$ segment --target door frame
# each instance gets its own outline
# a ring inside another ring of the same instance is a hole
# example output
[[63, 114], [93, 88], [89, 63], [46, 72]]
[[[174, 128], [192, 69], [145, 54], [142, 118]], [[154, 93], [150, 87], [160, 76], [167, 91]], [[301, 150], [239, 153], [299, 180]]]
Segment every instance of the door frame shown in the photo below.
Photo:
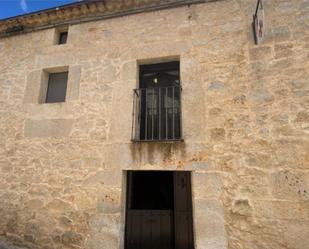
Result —
[[[127, 179], [127, 175], [129, 171], [137, 171], [135, 172], [144, 171], [168, 171], [177, 172], [180, 170], [173, 170], [155, 169], [157, 170], [151, 169], [137, 169], [139, 170], [131, 169], [127, 169], [122, 171], [122, 190], [121, 207], [120, 230], [119, 239], [120, 237], [119, 244], [119, 249], [125, 249], [126, 224], [127, 202], [127, 185], [128, 187]], [[194, 185], [193, 176], [194, 170], [182, 170], [182, 172], [190, 172], [191, 190], [192, 214], [192, 218], [193, 240], [193, 244], [195, 249], [199, 249], [197, 248], [196, 237], [196, 229], [195, 208]]]

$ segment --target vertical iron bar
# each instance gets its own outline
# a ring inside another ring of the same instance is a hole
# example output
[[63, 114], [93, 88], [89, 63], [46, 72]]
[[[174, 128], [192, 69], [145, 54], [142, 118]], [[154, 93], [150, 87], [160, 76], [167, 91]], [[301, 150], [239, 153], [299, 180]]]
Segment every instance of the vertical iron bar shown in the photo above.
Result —
[[139, 139], [141, 139], [141, 122], [142, 108], [141, 110], [142, 106], [141, 108], [142, 95], [142, 91], [143, 90], [139, 89], [136, 91], [140, 94], [138, 95], [139, 99], [139, 108], [138, 125], [139, 135]]
[[159, 109], [159, 116], [158, 121], [159, 119], [159, 126], [158, 124], [159, 130], [159, 135], [158, 133], [159, 137], [159, 140], [161, 140], [161, 88], [158, 88], [159, 94], [158, 92], [159, 98], [159, 107], [158, 105]]
[[136, 127], [135, 120], [135, 113], [136, 105], [135, 107], [136, 100], [135, 102], [136, 96], [136, 90], [133, 90], [133, 103], [132, 118], [132, 127], [131, 140], [134, 140], [135, 135], [134, 128]]
[[154, 97], [155, 93], [154, 92], [154, 88], [152, 88], [152, 94], [153, 92], [152, 101], [152, 141], [154, 138], [154, 99], [155, 101]]
[[165, 126], [166, 130], [166, 141], [168, 138], [168, 118], [167, 120], [168, 116], [168, 112], [167, 114], [168, 106], [167, 108], [168, 93], [168, 87], [165, 88], [166, 94], [165, 102], [165, 107], [166, 121], [165, 119], [166, 123], [166, 128]]
[[[164, 128], [162, 112], [164, 109], [165, 113], [165, 140], [174, 139], [181, 139], [183, 134], [182, 117], [182, 86], [172, 86], [171, 98], [169, 98], [169, 91], [170, 87], [152, 88], [152, 101], [153, 102], [149, 103], [148, 92], [151, 90], [146, 88], [142, 89], [134, 89], [133, 93], [132, 130], [131, 139], [134, 140], [140, 139], [144, 136], [143, 140], [147, 140], [164, 139]], [[145, 106], [146, 109], [144, 113], [145, 117], [144, 123], [145, 125], [145, 131], [142, 130], [142, 111]], [[177, 117], [179, 114], [179, 123], [177, 118], [177, 128], [179, 125], [179, 129], [176, 134], [176, 107], [177, 109]], [[145, 98], [145, 103], [142, 107], [142, 99]], [[169, 128], [172, 128], [172, 134], [169, 134]], [[151, 116], [151, 122], [150, 124], [150, 115], [149, 111], [152, 111]], [[169, 99], [172, 101], [170, 108], [169, 106]], [[169, 109], [173, 110], [170, 117]], [[165, 89], [165, 96], [164, 94], [161, 89]], [[172, 125], [169, 122], [169, 118], [171, 118]], [[158, 91], [158, 96], [155, 96], [156, 91]], [[176, 104], [176, 93], [178, 97]], [[151, 124], [151, 130], [147, 131], [150, 127]], [[159, 133], [156, 136], [155, 132]], [[177, 89], [179, 93], [175, 92]], [[144, 93], [146, 96], [142, 97]], [[165, 99], [161, 98], [165, 97]]]
[[147, 88], [145, 88], [145, 96], [146, 94], [145, 99], [146, 110], [145, 117], [145, 140], [149, 139], [148, 138], [147, 133], [148, 126], [147, 128], [148, 114], [148, 109], [147, 94]]
[[173, 85], [172, 90], [173, 88], [173, 93], [172, 102], [173, 100], [172, 105], [172, 116], [173, 114], [172, 119], [172, 127], [173, 139], [175, 139], [175, 115], [174, 110], [175, 94], [175, 88]]

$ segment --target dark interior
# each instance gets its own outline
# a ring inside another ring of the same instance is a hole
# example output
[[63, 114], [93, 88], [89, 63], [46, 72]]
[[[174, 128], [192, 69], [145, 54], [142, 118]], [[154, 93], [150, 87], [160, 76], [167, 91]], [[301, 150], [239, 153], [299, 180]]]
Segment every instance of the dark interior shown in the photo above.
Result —
[[144, 172], [136, 172], [132, 173], [132, 180], [131, 184], [132, 188], [131, 205], [131, 209], [136, 209], [149, 210], [147, 209], [156, 210], [173, 210], [173, 172], [154, 171], [156, 172], [148, 171]]
[[127, 176], [127, 200], [125, 238], [125, 249], [194, 249], [193, 229], [192, 208], [192, 200], [190, 172], [178, 171], [128, 171]]
[[58, 44], [66, 44], [67, 42], [68, 32], [66, 31], [62, 32], [59, 34], [59, 39]]
[[154, 64], [140, 65], [140, 88], [163, 87], [177, 86], [180, 84], [180, 80], [179, 71], [180, 65], [179, 61], [173, 61], [175, 62], [170, 62], [160, 63]]

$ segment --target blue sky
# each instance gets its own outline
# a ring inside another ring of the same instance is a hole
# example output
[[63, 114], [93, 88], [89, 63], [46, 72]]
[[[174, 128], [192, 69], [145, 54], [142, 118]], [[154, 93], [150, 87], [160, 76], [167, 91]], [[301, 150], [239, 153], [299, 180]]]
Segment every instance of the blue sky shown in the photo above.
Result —
[[14, 16], [25, 14], [36, 11], [40, 10], [54, 7], [74, 2], [78, 1], [79, 0], [0, 0], [0, 20], [3, 19]]

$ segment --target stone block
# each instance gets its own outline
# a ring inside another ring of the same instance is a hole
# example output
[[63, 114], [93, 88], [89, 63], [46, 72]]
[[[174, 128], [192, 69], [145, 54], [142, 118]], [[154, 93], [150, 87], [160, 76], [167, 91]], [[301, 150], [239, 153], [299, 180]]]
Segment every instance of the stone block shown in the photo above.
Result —
[[261, 105], [270, 104], [274, 101], [274, 97], [273, 96], [268, 90], [262, 89], [256, 89], [251, 92], [249, 96], [249, 101], [250, 101], [255, 105]]
[[26, 207], [32, 210], [42, 208], [44, 204], [44, 202], [42, 200], [38, 199], [32, 199], [27, 202], [25, 204]]
[[259, 60], [267, 60], [271, 58], [272, 56], [272, 48], [269, 46], [259, 46], [257, 47], [251, 48], [249, 51], [250, 60], [252, 61]]
[[47, 68], [55, 68], [62, 67], [65, 65], [74, 65], [75, 63], [76, 58], [77, 58], [75, 54], [74, 55], [70, 53], [64, 53], [64, 52], [60, 50], [59, 52], [59, 49], [57, 53], [57, 51], [53, 51], [53, 52], [47, 55], [45, 54], [37, 54], [35, 57], [35, 65], [34, 65], [36, 69], [41, 70]]
[[[123, 144], [115, 144], [107, 145], [104, 147], [105, 157], [105, 162], [110, 168], [127, 169], [131, 168], [132, 166], [136, 166], [137, 162], [140, 158], [135, 154], [134, 149], [131, 148], [136, 144], [125, 143]], [[119, 153], [123, 155], [120, 158]]]
[[194, 210], [195, 236], [197, 248], [210, 249], [228, 249], [226, 230], [225, 232], [225, 225], [223, 207], [219, 200], [209, 199], [210, 200], [194, 199]]
[[41, 89], [41, 85], [43, 78], [43, 74], [42, 70], [31, 71], [27, 76], [26, 87], [24, 94], [24, 97], [23, 102], [26, 103], [39, 103], [40, 93]]
[[287, 221], [281, 221], [280, 225], [282, 232], [282, 241], [288, 248], [299, 249], [303, 249], [309, 246], [307, 240], [309, 237], [308, 221], [300, 221], [292, 220], [294, 221], [289, 220]]
[[299, 7], [291, 2], [279, 2], [279, 3], [276, 7], [276, 11], [281, 14], [284, 14], [285, 15], [293, 13], [297, 11], [297, 7]]
[[104, 185], [110, 187], [121, 187], [122, 181], [122, 175], [124, 173], [120, 170], [112, 169], [114, 170], [108, 169], [104, 170], [101, 170], [87, 176], [85, 178], [83, 182], [84, 187], [85, 186], [89, 186]]
[[116, 233], [119, 232], [121, 217], [122, 216], [118, 213], [114, 213], [116, 214], [95, 214], [89, 218], [89, 222], [90, 230], [92, 234], [99, 233], [99, 232], [104, 230], [114, 232], [112, 233]]
[[46, 119], [44, 120], [27, 120], [25, 121], [24, 132], [25, 137], [49, 137], [60, 138], [67, 137], [69, 136], [72, 129], [73, 124], [73, 120], [69, 119]]
[[61, 212], [59, 213], [65, 212], [69, 212], [75, 209], [74, 208], [69, 202], [59, 199], [55, 199], [46, 204], [46, 208], [52, 212]]
[[246, 153], [245, 158], [245, 162], [246, 166], [253, 167], [265, 168], [269, 168], [275, 159], [274, 159], [273, 155], [272, 155], [268, 153], [258, 152], [256, 153]]
[[123, 124], [128, 124], [132, 125], [133, 91], [136, 87], [136, 81], [127, 81], [123, 86], [122, 84], [123, 91], [119, 91], [119, 87], [115, 87], [113, 90], [112, 97], [113, 99], [111, 107], [114, 115], [111, 116], [110, 127], [108, 136], [110, 140], [115, 142], [120, 141], [124, 141], [124, 138], [128, 142], [130, 142], [131, 136], [131, 129], [124, 129]]
[[104, 230], [105, 231], [102, 231], [98, 234], [96, 234], [90, 237], [86, 242], [85, 248], [88, 249], [119, 249], [119, 234]]
[[108, 65], [101, 73], [101, 70], [98, 74], [99, 80], [103, 82], [103, 83], [114, 82], [115, 82], [118, 76], [118, 71], [116, 67], [117, 66], [112, 65]]
[[[268, 172], [263, 169], [265, 167], [266, 168], [270, 167], [268, 163], [266, 163], [262, 165], [259, 164], [253, 165], [249, 168], [242, 166], [240, 167], [243, 168], [239, 170], [239, 180], [242, 184], [238, 186], [238, 192], [241, 196], [245, 196], [249, 198], [271, 198], [270, 192], [269, 189], [269, 179]], [[226, 186], [230, 180], [228, 177], [225, 181]]]
[[248, 216], [248, 217], [252, 215], [252, 205], [250, 201], [248, 199], [244, 198], [238, 198], [233, 201], [231, 211], [234, 215], [241, 216]]
[[122, 81], [127, 82], [125, 81], [132, 80], [136, 80], [137, 78], [138, 68], [137, 61], [133, 60], [135, 61], [129, 61], [123, 64], [121, 72], [121, 77]]
[[273, 37], [275, 42], [280, 42], [289, 40], [291, 37], [291, 33], [289, 27], [285, 26], [280, 26], [278, 27], [274, 27], [273, 30]]
[[208, 89], [207, 87], [208, 91], [213, 91], [224, 92], [229, 91], [230, 86], [225, 83], [217, 81], [213, 82], [211, 82], [208, 87]]
[[69, 66], [69, 71], [67, 87], [66, 102], [75, 101], [77, 101], [79, 98], [79, 92], [81, 77], [81, 66], [79, 65]]
[[0, 249], [26, 249], [28, 248], [12, 245], [11, 243], [3, 241], [0, 241]]
[[117, 189], [113, 188], [114, 189], [108, 188], [110, 189], [106, 189], [102, 190], [98, 196], [98, 199], [97, 208], [100, 213], [108, 214], [113, 213], [120, 213], [122, 208], [121, 197], [122, 192], [121, 189]]
[[219, 173], [203, 173], [195, 172], [191, 174], [193, 175], [192, 176], [193, 194], [195, 198], [199, 199], [210, 198], [220, 198], [220, 197], [222, 193], [222, 187], [223, 189], [221, 177]]
[[308, 173], [306, 173], [301, 171], [281, 170], [275, 172], [271, 174], [271, 188], [272, 194], [275, 198], [287, 200], [309, 200], [309, 180]]
[[90, 236], [86, 242], [86, 249], [118, 249], [120, 241], [121, 236], [120, 235], [120, 218], [121, 220], [120, 214], [112, 214], [107, 215], [103, 214], [97, 214], [90, 217], [89, 222], [90, 232]]
[[210, 130], [210, 136], [213, 141], [221, 141], [225, 139], [225, 135], [226, 133], [224, 129], [222, 128], [214, 128]]
[[[294, 80], [290, 80], [288, 83], [289, 86], [293, 92], [296, 91], [306, 92], [306, 90], [309, 90], [309, 80], [305, 79], [292, 79]], [[296, 73], [300, 73], [302, 72], [298, 72]]]
[[293, 54], [293, 44], [291, 43], [285, 43], [283, 44], [276, 44], [275, 47], [274, 51], [275, 53], [275, 58], [278, 59], [292, 56]]
[[39, 104], [24, 105], [24, 109], [27, 113], [29, 118], [30, 116], [34, 121], [34, 119], [38, 120], [45, 119], [72, 119], [76, 116], [74, 115], [73, 114], [73, 104], [66, 101], [67, 102], [63, 102], [48, 104], [43, 103]]
[[203, 162], [194, 161], [186, 163], [186, 168], [189, 169], [200, 171], [205, 171], [213, 169], [213, 165], [209, 162]]
[[82, 235], [78, 233], [71, 231], [66, 231], [61, 237], [61, 241], [64, 245], [69, 246], [78, 245], [76, 246], [81, 246], [83, 242], [84, 239]]
[[263, 219], [267, 219], [296, 220], [306, 220], [307, 218], [306, 210], [302, 206], [299, 202], [291, 201], [286, 201], [266, 200], [254, 200], [252, 204], [254, 211], [254, 215], [260, 219], [265, 218]]
[[305, 112], [306, 111], [302, 111], [298, 113], [297, 114], [295, 121], [295, 122], [300, 123], [309, 123], [309, 113]]
[[309, 201], [304, 201], [306, 202], [302, 203], [302, 209], [306, 211], [307, 215], [307, 220], [309, 220]]
[[[206, 113], [206, 109], [205, 94], [204, 90], [201, 87], [202, 82], [195, 81], [195, 84], [184, 85], [182, 93], [182, 113], [183, 121], [182, 126], [184, 139], [186, 140], [190, 139], [192, 141], [203, 141], [205, 138], [205, 133], [199, 132], [205, 128], [206, 119], [206, 115], [201, 115], [201, 113]], [[187, 79], [187, 82], [191, 82], [193, 79]], [[187, 75], [189, 71], [183, 73]], [[185, 67], [189, 67], [189, 65], [185, 65]], [[188, 60], [185, 64], [189, 63]], [[194, 127], [194, 129], [191, 128]]]

